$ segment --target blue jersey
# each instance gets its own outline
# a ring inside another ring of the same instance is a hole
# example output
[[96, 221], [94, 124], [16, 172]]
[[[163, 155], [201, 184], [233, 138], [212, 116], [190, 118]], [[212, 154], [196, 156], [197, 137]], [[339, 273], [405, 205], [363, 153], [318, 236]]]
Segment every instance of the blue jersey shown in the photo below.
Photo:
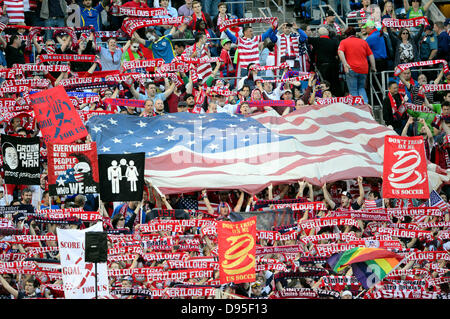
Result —
[[175, 56], [171, 40], [172, 39], [172, 35], [168, 34], [160, 38], [156, 41], [155, 42], [147, 41], [145, 42], [145, 46], [151, 50], [155, 59], [159, 58], [163, 59], [166, 63], [171, 63]]
[[85, 8], [80, 8], [81, 22], [81, 26], [88, 26], [92, 25], [96, 31], [100, 31], [101, 29], [101, 23], [100, 19], [101, 19], [100, 15], [104, 8], [102, 3], [99, 3], [97, 6], [89, 9]]

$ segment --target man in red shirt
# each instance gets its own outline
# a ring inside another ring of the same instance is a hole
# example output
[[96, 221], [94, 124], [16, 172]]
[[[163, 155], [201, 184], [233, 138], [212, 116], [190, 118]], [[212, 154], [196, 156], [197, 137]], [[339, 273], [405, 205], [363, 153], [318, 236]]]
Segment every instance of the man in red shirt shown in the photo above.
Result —
[[369, 69], [367, 58], [369, 58], [372, 72], [376, 72], [376, 69], [374, 56], [367, 42], [362, 39], [356, 37], [356, 30], [350, 26], [346, 31], [347, 38], [341, 41], [338, 50], [339, 57], [344, 67], [344, 70], [346, 74], [346, 81], [350, 95], [355, 96], [362, 96], [365, 102], [368, 103], [368, 97], [365, 88], [366, 79]]

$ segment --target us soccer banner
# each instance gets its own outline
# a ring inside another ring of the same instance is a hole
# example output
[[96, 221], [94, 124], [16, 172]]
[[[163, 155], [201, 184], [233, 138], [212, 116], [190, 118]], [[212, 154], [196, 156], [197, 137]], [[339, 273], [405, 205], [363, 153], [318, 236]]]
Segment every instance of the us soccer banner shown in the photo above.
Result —
[[123, 201], [141, 201], [143, 194], [144, 179], [145, 157], [145, 153], [141, 152], [140, 153], [122, 154], [103, 154], [98, 156], [101, 199], [106, 202]]
[[429, 191], [427, 167], [424, 144], [424, 140], [421, 136], [415, 137], [385, 136], [384, 153], [383, 178], [383, 198], [409, 198], [428, 199], [429, 195]]
[[51, 196], [60, 195], [91, 194], [99, 193], [99, 180], [97, 156], [97, 148], [95, 142], [83, 144], [48, 144], [48, 175], [49, 191]]
[[39, 137], [29, 138], [16, 137], [2, 134], [1, 137], [1, 148], [3, 159], [4, 178], [6, 184], [27, 185], [40, 185], [40, 167], [39, 163], [40, 157], [40, 150]]
[[218, 245], [219, 262], [220, 284], [232, 283], [256, 282], [256, 274], [255, 270], [256, 264], [255, 260], [256, 250], [256, 216], [239, 222], [229, 222], [221, 221], [217, 223]]
[[[57, 228], [58, 248], [59, 248], [62, 276], [64, 293], [66, 299], [91, 299], [95, 298], [95, 270], [94, 263], [85, 263], [85, 232], [99, 232], [103, 231], [103, 227], [101, 221], [93, 226], [83, 230]], [[97, 263], [97, 293], [98, 297], [104, 297], [109, 296], [109, 285], [107, 267], [107, 263]]]
[[88, 133], [76, 109], [73, 105], [63, 86], [58, 86], [53, 88], [35, 93], [30, 96], [33, 109], [45, 142], [60, 143], [71, 143], [79, 139], [86, 137]]

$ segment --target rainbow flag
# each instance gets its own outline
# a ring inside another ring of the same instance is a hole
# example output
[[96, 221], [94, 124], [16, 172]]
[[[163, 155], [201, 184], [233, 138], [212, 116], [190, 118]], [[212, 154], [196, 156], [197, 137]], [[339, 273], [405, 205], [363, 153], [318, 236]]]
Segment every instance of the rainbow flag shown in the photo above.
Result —
[[331, 256], [327, 261], [333, 271], [338, 272], [342, 271], [347, 266], [351, 265], [353, 270], [353, 274], [359, 281], [365, 289], [369, 289], [384, 278], [402, 261], [403, 257], [393, 252], [384, 249], [378, 248], [357, 247]]

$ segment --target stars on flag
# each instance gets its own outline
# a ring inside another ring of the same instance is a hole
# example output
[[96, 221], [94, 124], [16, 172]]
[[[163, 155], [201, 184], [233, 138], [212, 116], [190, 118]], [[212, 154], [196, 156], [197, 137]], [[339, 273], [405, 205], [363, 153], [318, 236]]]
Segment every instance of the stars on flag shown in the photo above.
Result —
[[142, 128], [146, 127], [147, 125], [147, 123], [146, 123], [141, 120], [140, 122], [139, 120], [139, 123], [137, 125]]
[[112, 118], [111, 117], [108, 121], [112, 124], [110, 125], [117, 125], [117, 121]]
[[64, 184], [66, 180], [64, 179], [60, 176], [57, 180], [58, 186], [64, 186]]
[[96, 133], [99, 133], [97, 132], [101, 131], [101, 128], [96, 126], [95, 126], [91, 129]]

